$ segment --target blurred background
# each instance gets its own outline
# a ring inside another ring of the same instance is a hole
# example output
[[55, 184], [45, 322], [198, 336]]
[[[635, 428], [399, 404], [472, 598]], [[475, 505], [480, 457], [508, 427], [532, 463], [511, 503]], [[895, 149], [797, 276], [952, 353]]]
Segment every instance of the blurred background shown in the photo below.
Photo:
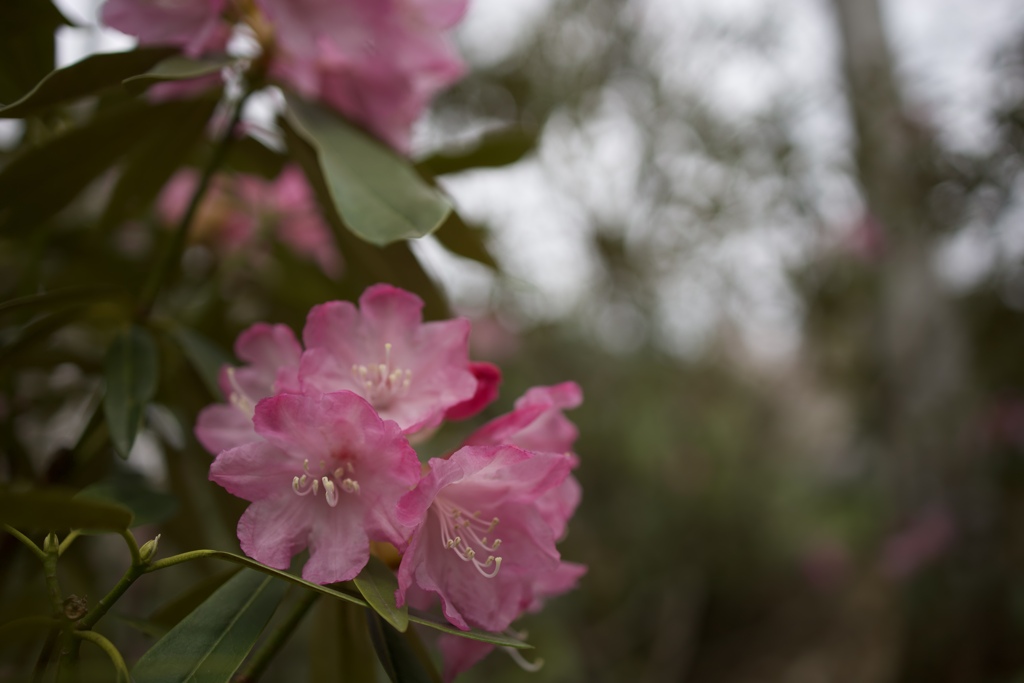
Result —
[[[502, 397], [485, 418], [502, 413], [530, 386], [575, 379], [584, 389], [584, 405], [569, 415], [578, 425], [584, 500], [561, 547], [563, 558], [590, 565], [580, 587], [522, 623], [546, 666], [529, 676], [497, 652], [464, 681], [755, 683], [1024, 682], [1024, 5], [1012, 0], [475, 0], [457, 39], [472, 68], [467, 78], [439, 100], [416, 134], [421, 156], [513, 125], [537, 137], [535, 150], [511, 166], [447, 175], [440, 179], [465, 217], [485, 228], [497, 269], [458, 257], [428, 237], [413, 247], [458, 312], [474, 320], [474, 356], [503, 366]], [[257, 318], [296, 326], [330, 282], [278, 295], [254, 294], [222, 320], [226, 340]], [[58, 31], [58, 63], [133, 44], [123, 36], [90, 28], [96, 3], [64, 0], [58, 4], [79, 26]], [[159, 459], [161, 435], [150, 429], [150, 479], [205, 476]], [[86, 381], [66, 368], [44, 376], [55, 394]], [[52, 434], [52, 404], [45, 420], [21, 415], [16, 430]], [[234, 279], [227, 290], [243, 295], [257, 285]], [[263, 100], [249, 111], [258, 123], [273, 103]], [[23, 132], [5, 121], [0, 136], [15, 141]]]

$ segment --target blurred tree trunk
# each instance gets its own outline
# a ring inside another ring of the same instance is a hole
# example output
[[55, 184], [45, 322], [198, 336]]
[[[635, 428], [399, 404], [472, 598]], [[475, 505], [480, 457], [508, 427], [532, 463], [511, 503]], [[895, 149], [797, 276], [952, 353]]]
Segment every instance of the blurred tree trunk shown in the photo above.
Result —
[[877, 347], [870, 351], [878, 380], [875, 406], [866, 406], [875, 416], [885, 461], [879, 466], [892, 474], [891, 483], [905, 511], [950, 494], [948, 485], [963, 462], [968, 419], [968, 357], [964, 330], [949, 296], [944, 292], [930, 264], [936, 228], [926, 206], [929, 194], [939, 179], [934, 170], [938, 151], [931, 133], [907, 117], [895, 76], [878, 0], [832, 0], [839, 30], [848, 99], [856, 140], [857, 174], [870, 216], [882, 226], [885, 245], [878, 268], [878, 298], [874, 309]]

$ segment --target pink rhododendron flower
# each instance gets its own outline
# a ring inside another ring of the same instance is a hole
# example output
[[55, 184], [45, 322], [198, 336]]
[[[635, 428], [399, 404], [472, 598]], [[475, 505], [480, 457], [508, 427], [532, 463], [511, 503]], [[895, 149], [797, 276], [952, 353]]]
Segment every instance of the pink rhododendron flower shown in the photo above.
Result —
[[230, 25], [221, 17], [228, 5], [228, 0], [107, 0], [101, 10], [101, 19], [104, 24], [138, 38], [143, 45], [157, 45], [180, 46], [187, 55], [196, 56], [224, 50], [230, 35]]
[[499, 368], [491, 363], [481, 362], [469, 362], [469, 369], [477, 380], [477, 388], [472, 398], [449, 408], [445, 413], [445, 419], [456, 421], [470, 418], [478, 413], [497, 398], [498, 390], [501, 380], [501, 373]]
[[369, 287], [360, 298], [358, 307], [344, 301], [329, 302], [313, 307], [302, 334], [306, 349], [300, 364], [300, 379], [304, 391], [354, 391], [370, 402], [383, 418], [394, 420], [409, 434], [438, 425], [448, 409], [475, 397], [478, 384], [467, 358], [469, 323], [461, 319], [422, 323], [422, 299], [406, 291], [384, 284]]
[[241, 333], [235, 343], [235, 356], [249, 364], [238, 368], [223, 368], [219, 378], [220, 388], [230, 403], [210, 405], [199, 413], [195, 430], [196, 436], [205, 449], [214, 454], [258, 439], [252, 422], [257, 402], [276, 393], [298, 391], [298, 367], [302, 349], [292, 330], [288, 326], [257, 323]]
[[440, 596], [445, 617], [458, 628], [467, 629], [472, 625], [492, 631], [503, 631], [534, 599], [533, 582], [557, 570], [560, 558], [552, 530], [534, 504], [542, 494], [560, 485], [569, 472], [569, 462], [558, 454], [532, 453], [512, 446], [470, 447], [460, 449], [447, 459], [431, 459], [429, 473], [399, 502], [398, 520], [415, 529], [398, 571], [399, 589], [395, 598], [404, 605], [406, 591], [413, 585]]
[[[256, 0], [250, 3], [229, 6], [254, 32], [264, 50], [270, 78], [308, 97], [331, 106], [400, 151], [407, 153], [411, 127], [437, 93], [463, 76], [464, 66], [444, 33], [464, 16], [468, 0]], [[143, 43], [179, 45], [191, 56], [224, 50], [229, 27], [222, 18], [229, 7], [227, 0], [107, 0], [102, 13], [104, 23], [140, 38]]]
[[[311, 189], [302, 172], [295, 166], [286, 166], [274, 181], [244, 174], [216, 176], [193, 221], [190, 232], [194, 239], [208, 243], [217, 251], [225, 254], [244, 249], [258, 240], [265, 226], [282, 242], [300, 255], [315, 261], [328, 276], [337, 278], [341, 271], [341, 260], [330, 230], [322, 218]], [[184, 170], [176, 174], [163, 190], [157, 208], [167, 225], [179, 223], [191, 199], [198, 177], [196, 171]]]
[[[579, 432], [574, 424], [565, 417], [562, 411], [578, 407], [582, 401], [582, 392], [575, 382], [567, 382], [549, 387], [533, 387], [516, 401], [512, 412], [494, 419], [468, 437], [466, 445], [489, 445], [510, 444], [529, 450], [562, 454], [574, 469], [578, 464], [578, 457], [571, 451]], [[537, 502], [538, 509], [551, 526], [557, 539], [564, 537], [568, 520], [574, 512], [580, 501], [582, 493], [581, 486], [574, 476], [569, 474], [561, 484], [544, 495]]]
[[252, 502], [238, 522], [238, 537], [244, 553], [271, 568], [286, 569], [294, 555], [308, 547], [311, 556], [301, 572], [304, 579], [321, 584], [353, 579], [368, 561], [370, 540], [404, 545], [404, 536], [396, 516], [396, 502], [419, 480], [420, 464], [397, 424], [380, 418], [366, 401], [349, 391], [319, 395], [281, 394], [258, 402], [253, 422], [260, 439], [219, 453], [210, 468], [210, 479], [236, 495]]

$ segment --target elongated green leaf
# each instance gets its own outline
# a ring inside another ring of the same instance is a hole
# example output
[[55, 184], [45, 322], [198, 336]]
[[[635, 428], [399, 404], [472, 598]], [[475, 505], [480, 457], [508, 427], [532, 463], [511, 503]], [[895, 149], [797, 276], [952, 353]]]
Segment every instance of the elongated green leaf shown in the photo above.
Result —
[[438, 153], [417, 162], [416, 167], [423, 172], [432, 175], [440, 175], [475, 168], [504, 166], [518, 161], [536, 146], [538, 136], [517, 128], [495, 131], [487, 134], [475, 144], [465, 149]]
[[384, 669], [392, 683], [432, 683], [437, 678], [436, 671], [432, 677], [430, 663], [422, 661], [401, 632], [397, 631], [375, 613], [366, 613], [371, 642]]
[[121, 171], [99, 223], [102, 228], [119, 227], [125, 220], [145, 213], [173, 175], [185, 162], [192, 150], [198, 148], [218, 100], [219, 90], [210, 95], [184, 102], [174, 125], [151, 129], [141, 134], [137, 143], [128, 153], [121, 167]]
[[314, 608], [313, 625], [310, 634], [310, 683], [348, 683], [374, 680], [375, 664], [364, 614], [365, 608], [336, 600], [320, 600]]
[[179, 623], [202, 604], [217, 590], [240, 571], [242, 567], [232, 567], [226, 570], [205, 578], [192, 584], [183, 592], [158, 608], [148, 617], [147, 622], [167, 632]]
[[493, 269], [498, 269], [497, 264], [487, 247], [485, 242], [486, 230], [480, 227], [467, 225], [457, 213], [453, 211], [443, 225], [435, 234], [439, 242], [450, 251], [458, 255], [478, 262]]
[[254, 572], [243, 570], [220, 588], [207, 600], [148, 650], [132, 669], [133, 679], [138, 683], [227, 683], [251, 650], [282, 599], [286, 586], [281, 582]]
[[290, 97], [283, 121], [294, 133], [314, 148], [317, 161], [316, 168], [306, 168], [306, 173], [322, 173], [332, 201], [348, 228], [368, 242], [381, 246], [403, 239], [419, 237], [430, 233], [441, 225], [451, 210], [451, 204], [440, 191], [423, 181], [409, 163], [381, 144], [339, 117]]
[[127, 457], [135, 440], [145, 406], [156, 392], [159, 374], [159, 359], [156, 345], [149, 332], [139, 326], [133, 326], [115, 338], [108, 351], [105, 364], [105, 378], [106, 388], [103, 405], [112, 441], [121, 457]]
[[234, 364], [234, 360], [229, 353], [200, 333], [187, 327], [178, 326], [171, 330], [171, 335], [178, 345], [209, 391], [211, 396], [216, 399], [222, 399], [218, 378], [221, 368], [226, 365]]
[[134, 516], [133, 527], [165, 521], [174, 515], [178, 508], [177, 498], [170, 494], [155, 490], [140, 474], [124, 466], [115, 464], [106, 478], [85, 488], [80, 492], [79, 497], [88, 499], [106, 501], [121, 505], [131, 510]]
[[[369, 607], [368, 603], [360, 597], [326, 586], [311, 583], [291, 574], [265, 566], [247, 557], [224, 551], [210, 550], [199, 550], [187, 554], [193, 559], [206, 558], [217, 559], [242, 565], [283, 580], [362, 607]], [[499, 634], [488, 633], [476, 630], [463, 631], [427, 615], [410, 611], [409, 621], [454, 635], [497, 645], [525, 649], [533, 648], [528, 643]], [[156, 571], [178, 563], [171, 558], [153, 563], [148, 571]]]
[[98, 285], [87, 285], [78, 287], [68, 287], [17, 298], [0, 303], [0, 314], [21, 311], [42, 311], [69, 306], [84, 304], [109, 297], [115, 294], [116, 290], [110, 286]]
[[397, 608], [395, 597], [395, 592], [398, 588], [397, 580], [395, 574], [377, 557], [371, 556], [369, 562], [354, 580], [356, 587], [374, 610], [393, 627], [403, 633], [408, 627], [409, 620], [407, 607]]
[[153, 105], [142, 101], [128, 101], [104, 109], [83, 124], [58, 135], [41, 145], [27, 148], [0, 169], [0, 226], [0, 230], [27, 233], [69, 204], [83, 189], [116, 163], [141, 140], [153, 132], [173, 128], [179, 119], [194, 107], [194, 103], [186, 100]]
[[14, 492], [0, 489], [0, 522], [18, 529], [34, 529], [52, 531], [71, 529], [81, 529], [119, 531], [129, 528], [132, 522], [132, 513], [127, 507], [108, 502], [76, 497], [73, 491], [58, 489], [39, 489], [35, 490]]
[[96, 54], [63, 68], [50, 72], [33, 89], [18, 100], [0, 109], [0, 118], [21, 118], [35, 114], [51, 106], [93, 94], [105, 88], [119, 84], [125, 79], [145, 72], [158, 63], [176, 52], [176, 48], [148, 47], [127, 52]]
[[234, 60], [227, 58], [210, 58], [199, 60], [193, 59], [179, 55], [175, 55], [162, 60], [143, 73], [137, 73], [125, 78], [122, 82], [125, 88], [133, 94], [139, 94], [154, 84], [164, 82], [192, 80], [219, 73]]

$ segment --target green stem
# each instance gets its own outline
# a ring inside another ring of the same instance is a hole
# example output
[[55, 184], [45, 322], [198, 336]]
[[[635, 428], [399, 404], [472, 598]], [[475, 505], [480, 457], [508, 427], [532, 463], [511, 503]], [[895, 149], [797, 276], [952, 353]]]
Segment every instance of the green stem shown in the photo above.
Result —
[[119, 532], [122, 537], [128, 546], [131, 555], [132, 567], [139, 567], [143, 564], [141, 558], [138, 544], [130, 530], [124, 529]]
[[144, 572], [148, 573], [186, 562], [218, 554], [220, 551], [204, 549], [200, 550], [192, 551], [176, 555], [152, 563], [145, 567]]
[[100, 601], [88, 614], [77, 622], [76, 627], [79, 631], [91, 629], [109, 610], [113, 605], [141, 575], [145, 573], [145, 568], [138, 564], [133, 564], [114, 587]]
[[147, 318], [161, 289], [181, 260], [190, 226], [214, 175], [222, 164], [233, 141], [236, 130], [240, 122], [244, 105], [253, 90], [247, 89], [235, 104], [231, 119], [224, 133], [214, 148], [206, 164], [186, 210], [174, 233], [168, 246], [163, 252], [144, 289], [136, 319], [141, 320]]
[[91, 631], [75, 631], [72, 635], [76, 638], [90, 642], [96, 645], [106, 653], [117, 672], [118, 680], [126, 683], [130, 683], [131, 679], [127, 667], [121, 654], [113, 643], [98, 633]]
[[21, 542], [35, 554], [37, 558], [45, 564], [47, 560], [47, 554], [25, 535], [16, 529], [7, 524], [3, 524], [3, 529], [9, 534]]
[[63, 615], [63, 597], [57, 575], [57, 565], [59, 545], [56, 540], [56, 536], [51, 533], [45, 545], [48, 549], [43, 560], [44, 574], [54, 619], [61, 619]]
[[276, 655], [294, 633], [295, 629], [315, 602], [319, 596], [316, 592], [304, 590], [286, 617], [268, 636], [260, 648], [252, 657], [244, 669], [234, 677], [233, 683], [254, 683], [259, 679]]

